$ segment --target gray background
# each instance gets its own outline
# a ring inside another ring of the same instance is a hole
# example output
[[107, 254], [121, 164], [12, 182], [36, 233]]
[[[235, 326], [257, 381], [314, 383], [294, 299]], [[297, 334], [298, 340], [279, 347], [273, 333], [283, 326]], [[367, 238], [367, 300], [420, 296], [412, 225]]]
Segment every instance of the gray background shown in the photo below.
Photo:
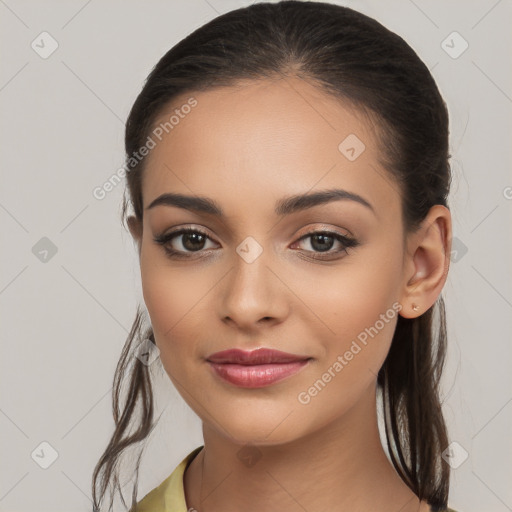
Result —
[[[142, 303], [136, 252], [130, 237], [120, 224], [119, 209], [124, 185], [118, 185], [104, 200], [96, 200], [91, 193], [123, 165], [124, 120], [150, 69], [167, 50], [187, 34], [218, 14], [250, 3], [236, 0], [125, 1], [74, 0], [66, 2], [0, 0], [2, 51], [0, 85], [2, 164], [0, 211], [3, 249], [0, 254], [1, 357], [0, 444], [1, 452], [0, 511], [91, 511], [90, 484], [92, 470], [112, 433], [111, 388], [115, 365], [133, 320], [137, 303]], [[450, 203], [455, 238], [451, 269], [443, 294], [447, 304], [450, 349], [443, 384], [446, 420], [456, 445], [450, 504], [460, 512], [504, 512], [512, 509], [511, 473], [512, 448], [511, 323], [512, 315], [511, 258], [512, 182], [510, 163], [512, 94], [511, 65], [511, 0], [451, 1], [339, 1], [373, 17], [406, 39], [430, 68], [450, 109], [453, 182]], [[162, 375], [157, 398], [157, 413], [164, 411], [159, 427], [154, 431], [142, 462], [139, 498], [162, 481], [185, 455], [202, 442], [200, 422], [177, 394], [166, 375]], [[456, 30], [470, 47], [455, 59], [444, 50], [459, 52], [464, 41], [447, 37]], [[40, 52], [51, 49], [45, 30], [59, 45], [54, 53], [43, 59]], [[40, 261], [49, 245], [48, 238], [57, 250]]]

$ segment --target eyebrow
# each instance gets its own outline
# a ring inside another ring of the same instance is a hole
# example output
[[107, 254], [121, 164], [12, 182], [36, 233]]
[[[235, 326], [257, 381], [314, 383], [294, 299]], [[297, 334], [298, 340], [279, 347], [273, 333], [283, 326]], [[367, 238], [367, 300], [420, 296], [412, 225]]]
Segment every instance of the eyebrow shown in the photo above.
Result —
[[[277, 201], [275, 207], [275, 211], [276, 215], [281, 216], [288, 215], [320, 205], [340, 200], [346, 200], [356, 202], [364, 206], [376, 214], [372, 205], [365, 199], [359, 195], [342, 189], [330, 189], [326, 190], [303, 194], [295, 195], [283, 198]], [[223, 210], [215, 201], [210, 198], [202, 196], [191, 196], [175, 193], [165, 193], [154, 199], [146, 209], [147, 210], [161, 205], [172, 206], [197, 212], [215, 215], [221, 217], [225, 216]]]

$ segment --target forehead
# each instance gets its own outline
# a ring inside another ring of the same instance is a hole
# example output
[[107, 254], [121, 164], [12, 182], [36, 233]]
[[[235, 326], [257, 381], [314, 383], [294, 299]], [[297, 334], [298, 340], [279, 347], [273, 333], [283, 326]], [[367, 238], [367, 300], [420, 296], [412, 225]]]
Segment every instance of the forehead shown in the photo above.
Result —
[[[214, 197], [229, 214], [230, 206], [262, 208], [267, 199], [275, 199], [283, 196], [304, 193], [313, 189], [342, 188], [366, 197], [377, 209], [398, 202], [399, 195], [397, 186], [379, 162], [381, 155], [376, 136], [376, 128], [368, 117], [356, 109], [300, 78], [287, 77], [282, 79], [241, 82], [233, 86], [182, 94], [160, 113], [155, 122], [153, 132], [167, 123], [167, 129], [160, 129], [160, 138], [153, 136], [156, 144], [148, 156], [143, 182], [143, 195], [144, 207], [163, 192], [176, 192]], [[193, 108], [182, 108], [191, 97], [197, 102]], [[236, 197], [243, 198], [240, 205], [233, 204]], [[172, 129], [168, 122], [174, 114]]]

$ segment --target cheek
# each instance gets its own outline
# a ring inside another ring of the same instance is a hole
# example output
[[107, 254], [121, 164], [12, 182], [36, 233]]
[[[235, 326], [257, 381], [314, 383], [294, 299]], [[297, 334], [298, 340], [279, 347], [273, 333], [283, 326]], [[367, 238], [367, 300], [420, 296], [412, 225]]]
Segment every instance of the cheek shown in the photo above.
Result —
[[337, 334], [324, 341], [325, 355], [317, 361], [313, 370], [303, 380], [294, 401], [298, 406], [298, 414], [302, 415], [310, 429], [319, 428], [341, 416], [355, 405], [374, 387], [377, 375], [388, 354], [396, 324], [400, 307], [398, 303], [384, 305], [384, 301], [373, 300], [370, 305], [367, 300], [361, 310], [352, 303], [346, 303], [352, 307], [346, 316], [342, 315], [334, 328]]
[[194, 306], [199, 300], [196, 294], [191, 293], [188, 286], [184, 291], [181, 283], [171, 279], [162, 272], [157, 272], [154, 268], [143, 274], [143, 294], [153, 330], [156, 344], [160, 352], [161, 364], [177, 390], [183, 395], [184, 391], [183, 386], [188, 390], [189, 384], [186, 377], [193, 374], [193, 365], [196, 359], [194, 350], [196, 346], [194, 338], [197, 333], [196, 327]]
[[189, 353], [195, 345], [193, 338], [196, 331], [194, 326], [198, 323], [197, 317], [201, 300], [207, 292], [208, 288], [203, 279], [195, 279], [193, 273], [185, 273], [171, 268], [159, 257], [150, 258], [141, 256], [141, 271], [142, 289], [144, 300], [150, 319], [163, 364], [168, 373], [171, 369], [168, 365], [179, 360], [183, 363], [180, 354]]
[[399, 296], [398, 289], [400, 274], [397, 265], [366, 261], [362, 259], [342, 265], [337, 270], [304, 272], [294, 284], [294, 290], [306, 306], [317, 329], [317, 335], [324, 333], [329, 345], [334, 344], [341, 350], [348, 340], [356, 339], [359, 334], [364, 338], [364, 332], [376, 325], [383, 338], [391, 338], [393, 333], [393, 322], [396, 322], [396, 312], [393, 306]]
[[[303, 297], [310, 311], [314, 312], [314, 327], [311, 323], [311, 337], [321, 343], [317, 353], [319, 357], [314, 374], [310, 380], [310, 385], [314, 384], [315, 380], [320, 379], [319, 387], [328, 382], [327, 389], [319, 393], [326, 399], [336, 399], [336, 393], [353, 394], [354, 397], [374, 380], [388, 353], [401, 307], [397, 300], [400, 280], [400, 266], [396, 263], [401, 261], [401, 256], [394, 250], [382, 243], [379, 249], [375, 243], [372, 250], [361, 251], [359, 257], [348, 261], [335, 272], [318, 272], [302, 275], [298, 295]], [[313, 394], [317, 391], [312, 389]]]
[[178, 265], [169, 263], [160, 249], [149, 247], [142, 250], [141, 257], [141, 276], [143, 297], [155, 330], [161, 332], [172, 332], [176, 326], [188, 315], [207, 293], [210, 286], [209, 281], [204, 274], [197, 272], [185, 271]]

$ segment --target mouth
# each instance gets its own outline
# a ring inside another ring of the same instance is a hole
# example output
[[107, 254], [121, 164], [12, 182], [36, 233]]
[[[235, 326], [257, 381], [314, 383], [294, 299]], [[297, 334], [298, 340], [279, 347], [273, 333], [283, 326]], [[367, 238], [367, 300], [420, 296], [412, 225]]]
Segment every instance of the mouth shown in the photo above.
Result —
[[248, 352], [237, 349], [232, 349], [212, 354], [206, 359], [216, 376], [238, 387], [251, 388], [265, 387], [283, 380], [296, 374], [307, 365], [312, 358], [308, 356], [302, 356], [264, 348]]

